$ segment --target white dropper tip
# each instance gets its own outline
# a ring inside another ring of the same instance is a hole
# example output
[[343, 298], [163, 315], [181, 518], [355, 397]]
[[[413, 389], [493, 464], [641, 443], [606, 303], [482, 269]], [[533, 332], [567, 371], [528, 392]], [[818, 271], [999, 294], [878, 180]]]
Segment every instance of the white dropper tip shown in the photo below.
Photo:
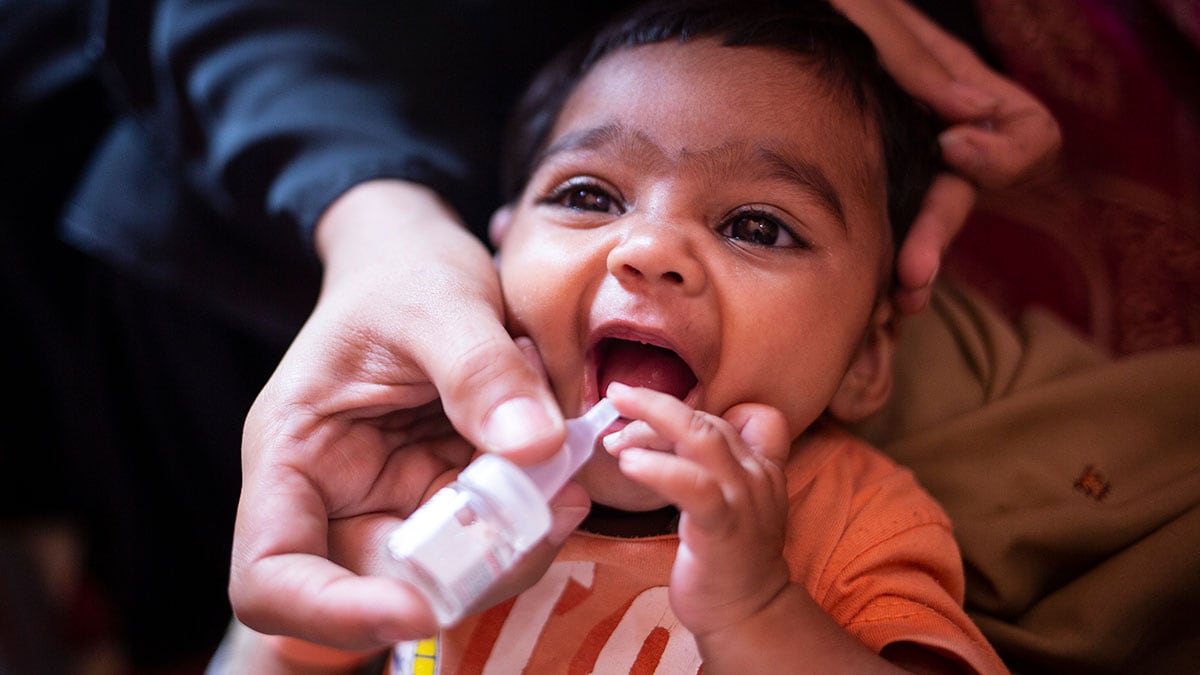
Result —
[[590, 458], [600, 434], [619, 418], [619, 414], [611, 402], [605, 398], [601, 400], [583, 415], [566, 421], [567, 438], [560, 451], [544, 462], [523, 468], [525, 472], [538, 488], [548, 502]]

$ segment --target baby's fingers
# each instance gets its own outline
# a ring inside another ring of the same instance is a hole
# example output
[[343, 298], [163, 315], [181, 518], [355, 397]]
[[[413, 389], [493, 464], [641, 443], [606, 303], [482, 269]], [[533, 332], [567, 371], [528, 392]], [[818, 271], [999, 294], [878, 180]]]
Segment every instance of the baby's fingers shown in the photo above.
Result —
[[736, 405], [728, 410], [723, 417], [731, 426], [754, 454], [777, 465], [784, 465], [790, 452], [791, 438], [786, 418], [778, 409], [764, 404], [745, 403]]
[[604, 447], [609, 453], [616, 455], [628, 448], [638, 448], [662, 451], [668, 451], [672, 449], [674, 444], [657, 433], [650, 425], [643, 421], [635, 420], [619, 430], [607, 435], [602, 439]]
[[[730, 477], [740, 470], [739, 460], [748, 453], [733, 427], [719, 417], [698, 411], [670, 395], [644, 388], [635, 388], [619, 383], [612, 383], [607, 392], [608, 397], [623, 417], [642, 421], [652, 429], [657, 438], [650, 439], [651, 443], [640, 447], [669, 450], [682, 457], [698, 462], [723, 477]], [[635, 429], [630, 435], [645, 435]]]
[[717, 528], [730, 521], [729, 511], [722, 486], [706, 469], [692, 461], [667, 453], [631, 448], [622, 452], [619, 459], [621, 469], [627, 476], [646, 485], [674, 504], [687, 515], [692, 525], [706, 529]]

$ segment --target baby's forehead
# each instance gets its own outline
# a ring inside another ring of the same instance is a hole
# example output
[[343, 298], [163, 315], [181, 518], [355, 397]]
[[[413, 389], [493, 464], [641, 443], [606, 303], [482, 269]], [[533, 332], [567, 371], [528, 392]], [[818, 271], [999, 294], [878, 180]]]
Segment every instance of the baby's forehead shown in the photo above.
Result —
[[[558, 111], [559, 122], [577, 104], [602, 109], [627, 106], [634, 111], [646, 111], [646, 105], [634, 106], [635, 102], [651, 101], [653, 107], [671, 108], [676, 100], [685, 100], [695, 109], [682, 111], [684, 120], [698, 121], [716, 114], [719, 122], [749, 126], [747, 133], [773, 136], [803, 138], [814, 132], [832, 134], [827, 140], [840, 145], [840, 150], [872, 160], [879, 150], [880, 128], [862, 90], [814, 57], [771, 46], [728, 46], [714, 38], [661, 42], [622, 48], [605, 55], [583, 74]], [[690, 130], [698, 135], [710, 128], [701, 124]], [[584, 95], [600, 91], [598, 98]]]
[[596, 152], [621, 157], [651, 157], [686, 158], [714, 169], [757, 166], [758, 170], [801, 178], [815, 185], [821, 173], [831, 177], [838, 190], [873, 202], [887, 192], [879, 128], [869, 112], [857, 105], [854, 95], [831, 82], [820, 67], [799, 55], [776, 47], [725, 46], [715, 39], [706, 38], [687, 42], [664, 42], [621, 49], [604, 56], [583, 77], [564, 103], [539, 161], [565, 150]]

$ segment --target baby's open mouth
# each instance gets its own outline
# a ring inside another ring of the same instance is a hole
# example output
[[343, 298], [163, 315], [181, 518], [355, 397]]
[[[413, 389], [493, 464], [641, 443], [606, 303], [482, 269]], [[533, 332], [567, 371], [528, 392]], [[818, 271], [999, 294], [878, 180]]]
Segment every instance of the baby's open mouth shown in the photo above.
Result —
[[596, 345], [597, 381], [601, 397], [610, 383], [615, 381], [632, 386], [650, 388], [684, 400], [698, 382], [697, 377], [685, 361], [672, 350], [645, 343], [615, 338], [604, 338]]

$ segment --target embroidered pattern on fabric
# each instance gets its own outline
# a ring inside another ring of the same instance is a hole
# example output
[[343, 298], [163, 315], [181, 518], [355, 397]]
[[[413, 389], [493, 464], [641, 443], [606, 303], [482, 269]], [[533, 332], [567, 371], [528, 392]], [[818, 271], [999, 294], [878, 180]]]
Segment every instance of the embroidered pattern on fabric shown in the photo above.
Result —
[[1086, 465], [1083, 471], [1074, 483], [1074, 488], [1090, 498], [1098, 502], [1103, 501], [1111, 491], [1112, 485], [1103, 474], [1096, 470], [1095, 465]]

